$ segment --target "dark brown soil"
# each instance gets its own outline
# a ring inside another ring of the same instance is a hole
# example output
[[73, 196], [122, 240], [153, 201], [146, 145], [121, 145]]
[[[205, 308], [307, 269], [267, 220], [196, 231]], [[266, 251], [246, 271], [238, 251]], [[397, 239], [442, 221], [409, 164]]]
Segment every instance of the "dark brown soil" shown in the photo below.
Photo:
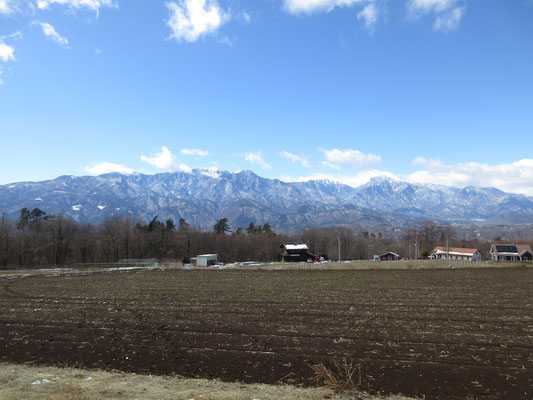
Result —
[[0, 361], [113, 369], [138, 373], [169, 374], [247, 382], [316, 384], [310, 364], [330, 364], [347, 356], [360, 366], [362, 389], [372, 392], [397, 393], [428, 398], [533, 399], [533, 270], [528, 268], [511, 269], [383, 271], [151, 271], [100, 273], [77, 276], [37, 276], [14, 279], [0, 279]]

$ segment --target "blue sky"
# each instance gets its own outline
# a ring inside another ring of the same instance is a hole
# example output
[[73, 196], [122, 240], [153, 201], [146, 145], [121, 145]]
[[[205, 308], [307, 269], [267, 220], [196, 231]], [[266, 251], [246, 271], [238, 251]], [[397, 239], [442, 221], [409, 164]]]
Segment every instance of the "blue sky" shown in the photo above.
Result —
[[98, 174], [112, 171], [153, 173], [194, 168], [251, 169], [262, 176], [290, 180], [326, 178], [358, 186], [373, 176], [384, 175], [414, 182], [498, 187], [507, 191], [533, 195], [533, 0], [65, 0], [0, 0], [0, 135], [3, 151], [0, 160], [0, 184], [24, 180], [42, 180], [64, 175]]

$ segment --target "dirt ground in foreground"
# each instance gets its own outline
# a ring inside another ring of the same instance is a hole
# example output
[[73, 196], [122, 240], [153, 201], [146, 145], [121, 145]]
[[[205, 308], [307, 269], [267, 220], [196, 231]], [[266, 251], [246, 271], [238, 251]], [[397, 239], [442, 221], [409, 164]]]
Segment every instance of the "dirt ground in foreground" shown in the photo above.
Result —
[[250, 383], [287, 384], [308, 386], [317, 385], [311, 366], [322, 363], [333, 371], [335, 360], [348, 359], [356, 369], [361, 389], [373, 393], [395, 393], [431, 399], [471, 398], [482, 399], [533, 399], [533, 270], [529, 268], [485, 269], [454, 270], [342, 271], [261, 271], [257, 270], [195, 271], [174, 270], [120, 271], [82, 275], [33, 276], [0, 280], [0, 362], [85, 367], [157, 375], [174, 375]]

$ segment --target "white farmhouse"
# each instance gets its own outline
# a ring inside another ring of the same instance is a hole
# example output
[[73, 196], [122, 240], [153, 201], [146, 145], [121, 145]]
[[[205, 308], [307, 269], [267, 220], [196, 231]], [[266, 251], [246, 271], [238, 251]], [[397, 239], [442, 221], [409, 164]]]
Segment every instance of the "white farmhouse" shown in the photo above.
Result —
[[482, 256], [478, 249], [449, 247], [447, 248], [444, 246], [436, 246], [431, 253], [430, 258], [435, 259], [458, 260], [475, 261], [482, 261]]

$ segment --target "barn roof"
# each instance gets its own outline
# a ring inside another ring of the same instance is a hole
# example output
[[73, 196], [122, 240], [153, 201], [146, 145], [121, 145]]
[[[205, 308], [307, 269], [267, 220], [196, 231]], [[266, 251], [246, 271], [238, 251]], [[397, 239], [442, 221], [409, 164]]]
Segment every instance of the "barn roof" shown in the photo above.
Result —
[[391, 251], [387, 252], [386, 252], [380, 255], [379, 257], [383, 257], [383, 256], [391, 254], [395, 256], [399, 257], [399, 254], [395, 253]]
[[532, 249], [531, 249], [530, 245], [524, 244], [517, 244], [516, 246], [520, 256], [522, 256], [527, 252], [528, 252], [533, 255]]
[[283, 247], [288, 250], [308, 250], [308, 246], [305, 244], [284, 244]]

